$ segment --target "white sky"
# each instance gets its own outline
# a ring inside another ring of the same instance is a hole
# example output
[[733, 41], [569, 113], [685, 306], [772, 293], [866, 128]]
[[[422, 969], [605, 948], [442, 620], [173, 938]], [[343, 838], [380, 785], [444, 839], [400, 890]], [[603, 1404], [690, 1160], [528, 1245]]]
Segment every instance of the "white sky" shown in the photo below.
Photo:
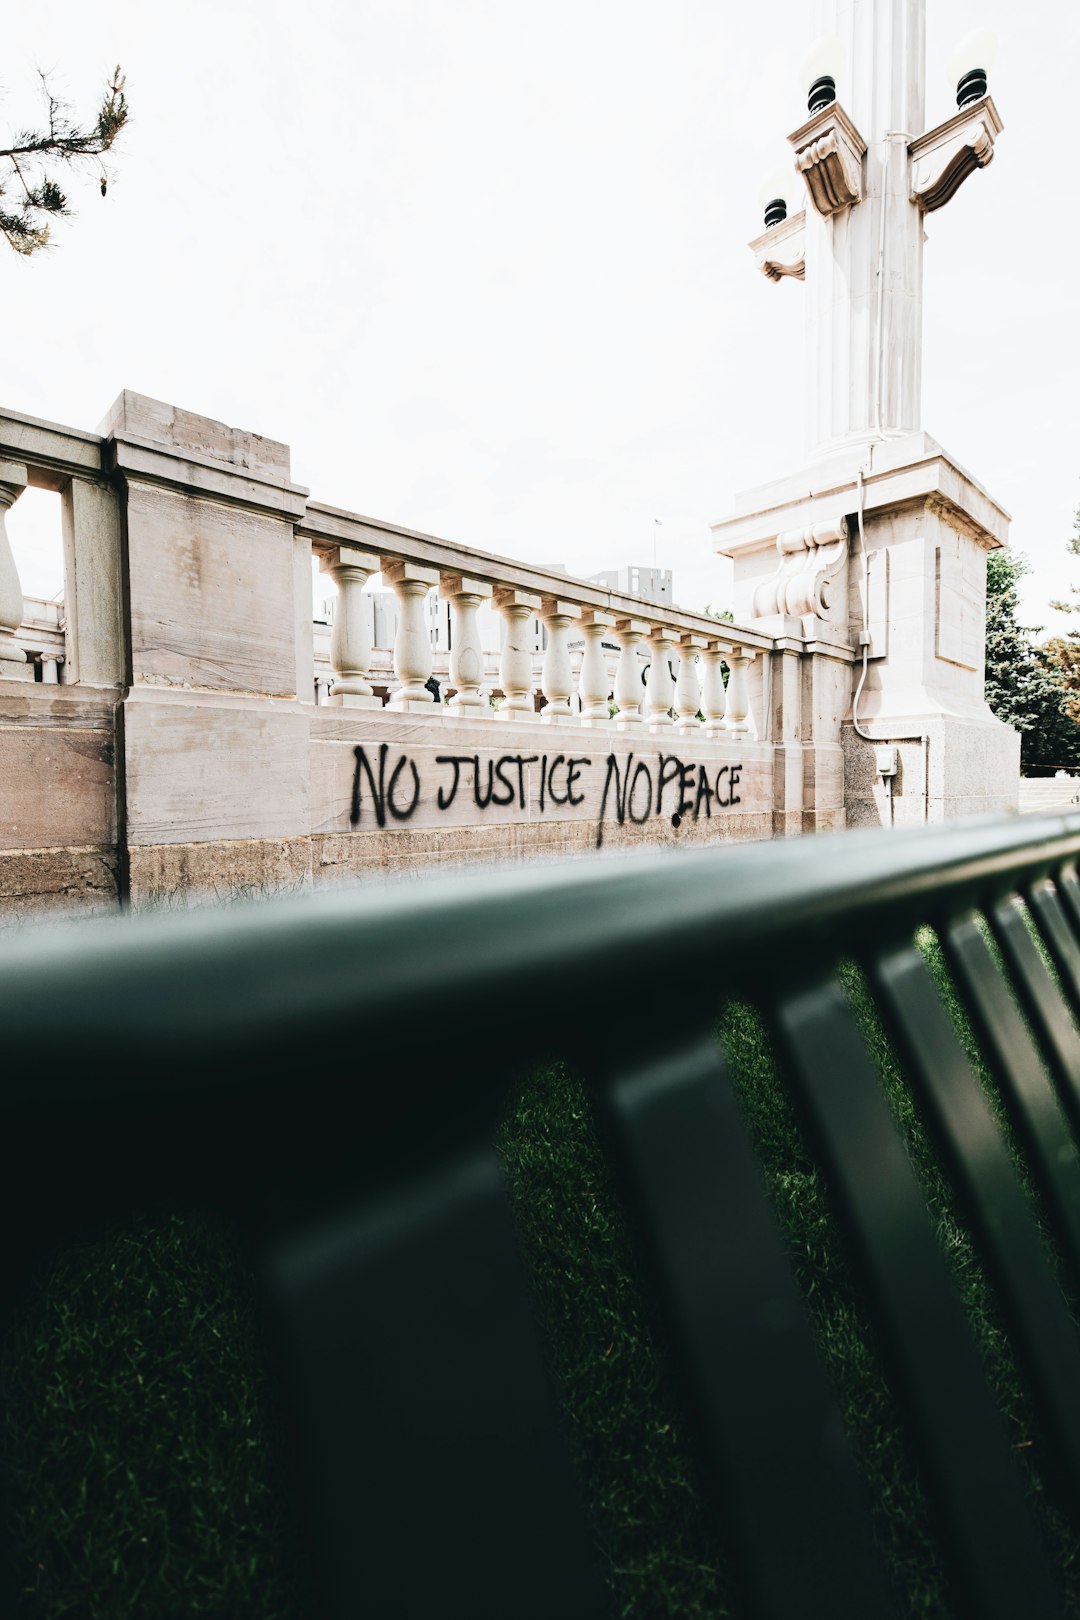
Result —
[[[726, 602], [728, 564], [710, 555], [707, 523], [730, 513], [734, 493], [803, 465], [802, 285], [767, 283], [745, 245], [760, 229], [760, 180], [790, 159], [785, 135], [805, 117], [797, 72], [811, 36], [806, 0], [746, 6], [707, 0], [516, 0], [213, 0], [56, 2], [10, 9], [4, 23], [0, 125], [33, 119], [32, 74], [45, 66], [82, 113], [91, 110], [115, 61], [126, 69], [133, 119], [115, 154], [116, 181], [103, 202], [92, 179], [70, 187], [78, 218], [55, 228], [55, 251], [26, 260], [0, 252], [0, 399], [13, 410], [94, 429], [124, 386], [290, 443], [294, 478], [322, 500], [509, 555], [565, 563], [575, 574], [652, 559], [653, 519], [660, 518], [659, 555], [684, 606]], [[928, 1], [927, 124], [955, 110], [944, 67], [955, 40], [978, 22], [996, 28], [1001, 44], [990, 87], [1005, 124], [992, 164], [928, 221], [923, 425], [1014, 515], [1012, 542], [1032, 559], [1025, 617], [1052, 626], [1046, 603], [1080, 577], [1063, 550], [1080, 497], [1076, 265], [1080, 262], [1073, 123], [1080, 44], [1080, 9], [1057, 1]], [[10, 516], [27, 593], [57, 588], [34, 558], [27, 497]]]

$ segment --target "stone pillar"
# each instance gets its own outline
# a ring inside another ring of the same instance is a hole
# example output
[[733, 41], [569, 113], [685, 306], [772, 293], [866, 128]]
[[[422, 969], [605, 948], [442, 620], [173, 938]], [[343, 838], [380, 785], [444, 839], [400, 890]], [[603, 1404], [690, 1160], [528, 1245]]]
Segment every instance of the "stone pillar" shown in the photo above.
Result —
[[[118, 533], [124, 562], [125, 686], [119, 703], [121, 884], [135, 907], [156, 893], [295, 888], [311, 883], [311, 737], [314, 660], [301, 658], [299, 627], [311, 635], [311, 544], [306, 539], [306, 568], [297, 568], [297, 527], [307, 515], [307, 491], [291, 482], [288, 446], [140, 395], [124, 392], [101, 427], [102, 461], [122, 510], [122, 523], [114, 528], [110, 503], [92, 484], [72, 490], [70, 525], [76, 564], [90, 562], [95, 548], [107, 562]], [[84, 568], [77, 592], [79, 679], [88, 680], [87, 652], [93, 653], [95, 674], [104, 674], [105, 624], [116, 605], [114, 580], [99, 598]]]
[[548, 643], [543, 662], [542, 689], [547, 702], [541, 712], [541, 722], [578, 723], [578, 717], [571, 712], [570, 700], [573, 689], [573, 679], [568, 642], [570, 625], [581, 616], [580, 606], [553, 598], [544, 598], [542, 608], [543, 622], [547, 631]]
[[702, 704], [702, 689], [695, 656], [704, 651], [708, 644], [704, 637], [686, 633], [679, 639], [679, 670], [675, 685], [675, 705], [678, 716], [675, 729], [682, 735], [691, 736], [697, 733], [702, 723], [698, 717]]
[[59, 666], [64, 663], [64, 655], [54, 652], [43, 652], [41, 656], [42, 674], [42, 684], [60, 684]]
[[665, 625], [653, 626], [650, 636], [652, 655], [647, 680], [646, 704], [648, 715], [648, 730], [653, 733], [662, 733], [672, 727], [671, 710], [674, 699], [674, 684], [671, 673], [670, 660], [675, 644], [675, 633]]
[[705, 735], [712, 740], [725, 736], [726, 696], [722, 670], [722, 654], [719, 644], [714, 642], [707, 645], [702, 655], [704, 668], [702, 687], [702, 710], [705, 720]]
[[64, 559], [64, 615], [66, 622], [65, 655], [65, 683], [98, 686], [125, 685], [127, 665], [127, 629], [123, 608], [121, 511], [117, 491], [112, 485], [73, 477], [61, 494]]
[[615, 616], [596, 609], [588, 609], [583, 617], [583, 630], [585, 642], [579, 678], [581, 724], [586, 727], [608, 726], [610, 722], [609, 705], [608, 701], [610, 686], [606, 660], [602, 644], [605, 634], [615, 628]]
[[27, 663], [25, 651], [16, 644], [15, 638], [24, 617], [24, 601], [19, 577], [4, 524], [5, 512], [13, 505], [27, 482], [26, 467], [14, 463], [0, 462], [0, 679], [34, 680], [33, 667]]
[[636, 730], [642, 723], [641, 707], [643, 694], [641, 675], [641, 662], [637, 653], [642, 641], [651, 628], [647, 622], [636, 619], [624, 619], [617, 622], [616, 630], [620, 645], [620, 654], [616, 673], [614, 697], [618, 709], [616, 721], [618, 730]]
[[330, 705], [351, 708], [382, 708], [382, 702], [374, 693], [368, 677], [371, 658], [371, 644], [362, 590], [369, 578], [380, 570], [380, 558], [344, 545], [335, 550], [320, 556], [320, 570], [332, 578], [339, 590], [330, 640], [330, 656], [333, 678], [329, 699]]
[[532, 699], [532, 651], [529, 634], [530, 619], [541, 609], [541, 596], [502, 586], [495, 593], [495, 602], [503, 616], [505, 624], [505, 637], [500, 663], [500, 683], [505, 694], [495, 716], [498, 720], [527, 722], [537, 719]]
[[460, 718], [487, 718], [492, 714], [487, 699], [481, 691], [483, 680], [483, 654], [476, 614], [482, 602], [492, 599], [493, 589], [491, 582], [453, 574], [442, 574], [439, 594], [451, 604], [450, 684], [455, 690], [449, 701], [449, 709]]
[[440, 582], [437, 570], [410, 562], [383, 560], [382, 576], [394, 589], [399, 605], [398, 625], [394, 649], [394, 672], [401, 685], [390, 697], [386, 708], [398, 712], [441, 713], [441, 705], [433, 711], [434, 695], [425, 685], [433, 671], [432, 648], [426, 608], [428, 592]]

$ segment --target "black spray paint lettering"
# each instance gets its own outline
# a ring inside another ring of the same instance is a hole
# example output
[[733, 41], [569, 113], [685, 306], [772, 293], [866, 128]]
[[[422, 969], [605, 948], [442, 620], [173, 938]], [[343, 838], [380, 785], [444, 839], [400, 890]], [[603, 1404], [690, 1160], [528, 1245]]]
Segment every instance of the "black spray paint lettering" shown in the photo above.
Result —
[[[356, 760], [350, 820], [353, 826], [360, 824], [362, 812], [362, 776], [366, 777], [377, 825], [380, 829], [385, 827], [387, 810], [394, 820], [408, 821], [418, 807], [421, 792], [419, 775], [414, 762], [406, 755], [400, 755], [387, 781], [386, 768], [389, 745], [380, 744], [377, 779], [365, 749], [358, 745], [354, 751]], [[399, 779], [406, 768], [412, 773], [412, 799], [407, 805], [398, 802]]]
[[[609, 754], [606, 764], [606, 772], [597, 829], [597, 847], [601, 847], [609, 791], [614, 780], [614, 803], [617, 822], [621, 827], [629, 814], [631, 822], [642, 824], [647, 820], [652, 810], [652, 776], [646, 762], [636, 761], [632, 751], [625, 758], [625, 772], [620, 771], [618, 755]], [[642, 804], [642, 788], [645, 796]]]
[[[677, 783], [678, 799], [673, 815], [673, 825], [678, 826], [687, 814], [699, 820], [704, 806], [705, 819], [711, 819], [713, 801], [725, 809], [742, 802], [735, 789], [741, 778], [742, 764], [720, 767], [713, 786], [705, 766], [682, 762], [675, 756], [658, 755], [655, 815], [663, 814], [664, 791]], [[625, 769], [621, 768], [618, 755], [609, 753], [598, 821], [596, 846], [602, 846], [604, 821], [611, 792], [617, 825], [624, 825], [628, 817], [632, 823], [642, 824], [652, 811], [652, 776], [644, 761], [636, 761], [632, 752], [625, 757]], [[642, 794], [647, 787], [648, 803], [641, 814]], [[726, 797], [720, 786], [725, 775], [728, 779]]]
[[[453, 774], [449, 783], [440, 784], [437, 794], [438, 809], [445, 811], [453, 804], [461, 784], [462, 772], [472, 770], [473, 800], [478, 809], [505, 808], [517, 800], [518, 808], [525, 810], [528, 802], [529, 766], [540, 763], [539, 808], [542, 814], [546, 804], [577, 806], [584, 802], [585, 794], [576, 787], [582, 771], [593, 763], [590, 757], [544, 756], [508, 754], [486, 761], [486, 774], [477, 754], [435, 757], [435, 764], [451, 766]], [[557, 792], [557, 781], [565, 784], [565, 792]]]
[[[654, 769], [631, 751], [624, 756], [608, 754], [597, 826], [597, 847], [601, 845], [610, 800], [616, 823], [640, 825], [670, 809], [674, 827], [686, 817], [711, 819], [714, 804], [725, 809], [739, 804], [742, 764], [720, 766], [712, 779], [706, 766], [682, 761], [678, 756], [657, 754]], [[594, 760], [586, 756], [504, 754], [485, 761], [483, 768], [479, 754], [435, 756], [436, 765], [450, 767], [453, 776], [439, 785], [435, 802], [439, 812], [449, 809], [472, 771], [472, 798], [478, 809], [516, 807], [525, 812], [536, 796], [531, 767], [539, 763], [538, 806], [541, 816], [548, 807], [581, 806], [587, 798], [578, 781]], [[357, 745], [350, 822], [355, 827], [361, 823], [365, 782], [376, 824], [382, 830], [391, 821], [409, 821], [421, 803], [421, 783], [417, 766], [408, 754], [400, 753], [389, 771], [389, 744], [380, 744], [377, 756]]]

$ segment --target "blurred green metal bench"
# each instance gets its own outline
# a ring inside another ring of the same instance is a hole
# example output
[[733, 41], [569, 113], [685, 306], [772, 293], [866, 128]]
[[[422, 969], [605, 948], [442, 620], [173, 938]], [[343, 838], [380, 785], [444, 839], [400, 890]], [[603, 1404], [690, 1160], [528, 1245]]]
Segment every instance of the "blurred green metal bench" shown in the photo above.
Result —
[[[959, 1612], [991, 1620], [1060, 1614], [1055, 1577], [913, 1170], [836, 974], [845, 957], [864, 966], [993, 1284], [1068, 1497], [1080, 1504], [1080, 1343], [1002, 1134], [912, 938], [921, 923], [935, 926], [990, 1061], [1071, 1285], [1080, 1283], [1080, 880], [1080, 815], [593, 861], [442, 879], [225, 911], [82, 924], [54, 937], [16, 936], [0, 955], [0, 1026], [4, 1030], [5, 1290], [11, 1296], [30, 1257], [86, 1219], [151, 1201], [204, 1200], [240, 1217], [259, 1253], [295, 1439], [297, 1502], [318, 1582], [317, 1615], [535, 1620], [608, 1613], [551, 1392], [493, 1138], [508, 1075], [552, 1054], [570, 1057], [598, 1088], [635, 1227], [656, 1279], [688, 1407], [746, 1614], [786, 1620], [863, 1620], [894, 1611], [847, 1443], [713, 1031], [724, 995], [743, 994], [764, 1008], [884, 1346], [937, 1522]], [[987, 919], [1026, 1016], [1011, 995], [975, 912]], [[1025, 898], [1041, 948], [1014, 899]]]

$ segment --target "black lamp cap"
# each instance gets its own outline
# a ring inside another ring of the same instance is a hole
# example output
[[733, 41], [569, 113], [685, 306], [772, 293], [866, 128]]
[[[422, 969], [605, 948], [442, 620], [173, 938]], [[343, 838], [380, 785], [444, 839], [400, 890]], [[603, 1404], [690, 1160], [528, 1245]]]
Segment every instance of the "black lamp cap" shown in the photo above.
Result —
[[786, 200], [782, 198], [775, 198], [766, 204], [764, 216], [765, 229], [771, 228], [786, 220], [788, 211]]
[[811, 115], [819, 111], [836, 100], [836, 92], [835, 79], [830, 75], [822, 75], [814, 80], [810, 87], [808, 95], [808, 110]]
[[973, 68], [964, 74], [958, 81], [956, 95], [958, 110], [986, 97], [988, 92], [987, 71], [982, 68]]

